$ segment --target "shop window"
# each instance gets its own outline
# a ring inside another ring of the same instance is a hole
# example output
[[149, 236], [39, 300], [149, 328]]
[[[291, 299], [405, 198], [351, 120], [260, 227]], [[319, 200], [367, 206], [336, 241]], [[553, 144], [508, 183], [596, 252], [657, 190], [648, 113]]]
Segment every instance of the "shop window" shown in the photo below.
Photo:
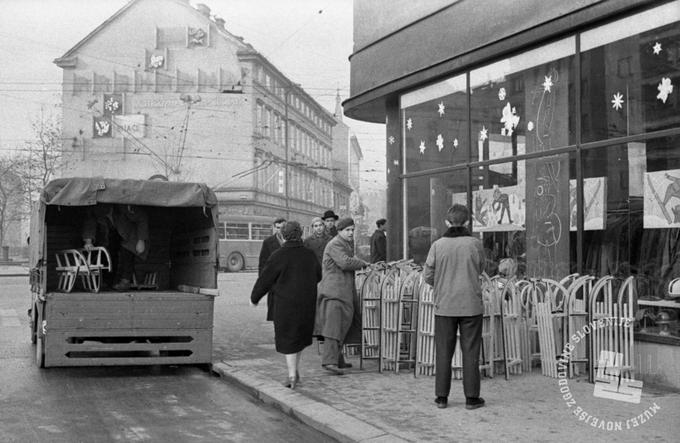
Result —
[[464, 169], [450, 173], [431, 176], [424, 176], [407, 179], [407, 224], [408, 228], [407, 257], [422, 265], [427, 257], [431, 243], [441, 237], [447, 229], [444, 222], [447, 210], [455, 203], [467, 203], [467, 188], [468, 174]]
[[472, 129], [471, 160], [486, 160], [517, 155], [522, 150], [527, 153], [554, 149], [575, 143], [572, 124], [574, 110], [573, 85], [575, 81], [574, 64], [575, 40], [571, 37], [471, 71], [470, 81]]
[[458, 76], [401, 96], [402, 119], [404, 138], [404, 146], [407, 172], [414, 172], [452, 165], [456, 163], [466, 162], [469, 156], [469, 149], [467, 123], [467, 97], [465, 76]]
[[581, 74], [584, 82], [590, 85], [589, 89], [582, 88], [581, 109], [591, 117], [582, 128], [582, 141], [587, 142], [631, 135], [677, 127], [680, 120], [680, 102], [677, 89], [680, 82], [680, 66], [676, 61], [675, 53], [680, 37], [680, 2], [673, 2], [583, 33], [581, 39]]

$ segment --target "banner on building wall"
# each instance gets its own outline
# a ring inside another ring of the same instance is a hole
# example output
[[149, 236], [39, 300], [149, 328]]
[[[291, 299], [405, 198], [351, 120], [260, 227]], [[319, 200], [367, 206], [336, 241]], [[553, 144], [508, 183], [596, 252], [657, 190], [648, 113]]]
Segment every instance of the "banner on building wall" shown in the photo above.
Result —
[[112, 137], [112, 127], [111, 122], [108, 118], [104, 117], [93, 117], [93, 138], [108, 138]]
[[103, 115], [107, 117], [111, 117], [115, 115], [119, 115], [123, 114], [123, 99], [122, 94], [103, 94]]
[[[606, 187], [606, 177], [584, 178], [584, 188], [583, 192], [584, 198], [584, 230], [604, 230], [606, 227], [606, 198], [607, 194]], [[577, 231], [577, 210], [576, 187], [576, 180], [571, 179], [569, 183], [570, 191], [570, 231]]]
[[669, 170], [644, 173], [645, 178], [644, 183], [644, 219], [643, 224], [644, 228], [676, 228], [680, 227], [680, 169]]
[[[525, 230], [525, 208], [524, 183], [520, 185], [501, 187], [495, 186], [491, 189], [481, 189], [473, 191], [471, 208], [474, 232], [489, 232], [518, 231]], [[466, 193], [454, 193], [452, 197], [452, 204], [466, 204]]]
[[146, 114], [131, 114], [129, 115], [118, 115], [114, 116], [114, 121], [117, 128], [117, 133], [123, 137], [128, 137], [141, 138], [145, 137], [145, 130], [146, 124], [145, 120]]

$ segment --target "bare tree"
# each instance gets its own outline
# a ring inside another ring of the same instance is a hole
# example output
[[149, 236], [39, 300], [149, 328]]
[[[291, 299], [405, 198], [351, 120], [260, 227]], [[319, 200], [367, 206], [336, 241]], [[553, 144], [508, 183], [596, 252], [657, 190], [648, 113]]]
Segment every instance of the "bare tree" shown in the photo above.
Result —
[[9, 228], [13, 224], [20, 223], [25, 213], [23, 210], [24, 207], [22, 199], [23, 195], [23, 182], [17, 172], [21, 169], [23, 160], [19, 157], [11, 157], [7, 158], [0, 158], [0, 245], [5, 245], [5, 238]]

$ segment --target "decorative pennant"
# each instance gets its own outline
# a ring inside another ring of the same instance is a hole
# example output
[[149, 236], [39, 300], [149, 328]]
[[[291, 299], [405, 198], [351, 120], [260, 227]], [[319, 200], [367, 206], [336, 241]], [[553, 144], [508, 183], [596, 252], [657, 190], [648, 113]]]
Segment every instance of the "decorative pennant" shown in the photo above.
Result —
[[93, 117], [93, 138], [110, 138], [112, 135], [112, 130], [110, 121], [105, 118], [101, 117]]
[[109, 122], [111, 116], [115, 115], [119, 115], [123, 114], [122, 94], [104, 94], [103, 101], [103, 112], [104, 116], [109, 117]]

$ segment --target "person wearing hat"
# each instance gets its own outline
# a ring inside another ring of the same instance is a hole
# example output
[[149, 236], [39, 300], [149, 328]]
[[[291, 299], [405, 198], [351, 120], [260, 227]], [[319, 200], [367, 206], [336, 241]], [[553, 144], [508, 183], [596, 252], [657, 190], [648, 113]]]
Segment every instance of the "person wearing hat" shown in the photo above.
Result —
[[335, 214], [333, 210], [328, 210], [323, 214], [322, 219], [325, 225], [326, 233], [331, 239], [336, 236], [338, 231], [336, 225], [337, 220], [338, 222], [339, 216]]
[[268, 293], [275, 298], [273, 316], [276, 351], [285, 355], [288, 371], [288, 377], [283, 385], [293, 389], [300, 380], [298, 368], [303, 349], [312, 344], [312, 337], [317, 297], [317, 284], [321, 278], [321, 267], [314, 253], [302, 245], [302, 229], [297, 221], [288, 221], [280, 231], [285, 241], [281, 247], [274, 252], [266, 263], [255, 284], [251, 294], [251, 302], [254, 306]]
[[386, 237], [385, 232], [387, 220], [382, 218], [378, 220], [377, 219], [376, 224], [377, 228], [370, 238], [370, 243], [371, 263], [383, 262], [386, 261]]
[[327, 371], [339, 375], [343, 374], [342, 369], [352, 367], [344, 361], [342, 354], [342, 347], [353, 320], [356, 294], [355, 279], [355, 271], [365, 267], [370, 264], [354, 255], [354, 221], [350, 218], [342, 218], [337, 223], [338, 234], [328, 242], [323, 254], [322, 265], [322, 279], [318, 287], [318, 296], [316, 322], [314, 334], [324, 336], [324, 348], [322, 358], [322, 365]]
[[330, 238], [325, 231], [325, 225], [323, 221], [320, 217], [315, 217], [311, 223], [312, 232], [303, 242], [304, 246], [312, 250], [315, 254], [320, 265], [321, 265], [324, 250]]

